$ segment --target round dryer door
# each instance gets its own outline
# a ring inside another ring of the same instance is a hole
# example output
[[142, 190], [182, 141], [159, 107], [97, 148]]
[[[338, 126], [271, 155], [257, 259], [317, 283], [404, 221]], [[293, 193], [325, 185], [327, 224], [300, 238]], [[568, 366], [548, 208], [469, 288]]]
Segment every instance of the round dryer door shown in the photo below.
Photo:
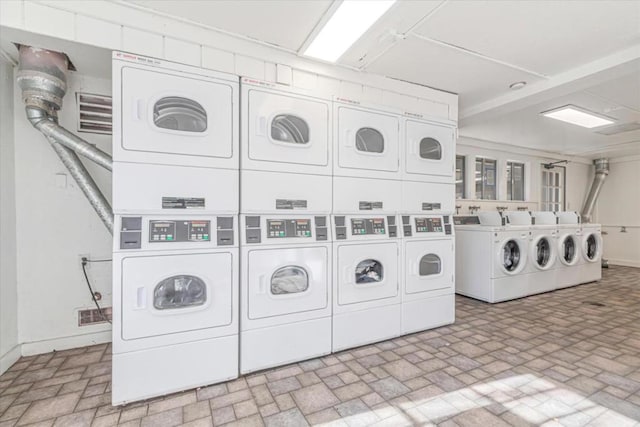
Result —
[[542, 270], [546, 270], [552, 267], [554, 263], [555, 259], [555, 249], [550, 238], [547, 236], [542, 236], [537, 239], [533, 242], [532, 248], [534, 263], [537, 268]]
[[595, 233], [590, 233], [583, 239], [583, 254], [586, 260], [590, 262], [597, 262], [600, 260], [602, 252], [602, 239], [600, 235]]
[[524, 267], [524, 255], [518, 242], [514, 239], [509, 239], [502, 245], [500, 262], [504, 271], [508, 274], [516, 274]]
[[577, 260], [578, 245], [576, 237], [571, 235], [565, 235], [560, 242], [560, 260], [566, 265], [574, 265]]

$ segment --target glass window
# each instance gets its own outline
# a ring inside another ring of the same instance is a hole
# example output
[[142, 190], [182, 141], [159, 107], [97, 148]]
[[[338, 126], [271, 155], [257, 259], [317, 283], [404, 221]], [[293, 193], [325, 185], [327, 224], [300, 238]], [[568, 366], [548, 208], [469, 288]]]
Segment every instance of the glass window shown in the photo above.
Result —
[[435, 254], [427, 254], [421, 258], [419, 268], [419, 275], [421, 276], [436, 275], [441, 273], [442, 269], [441, 259]]
[[590, 260], [594, 260], [596, 256], [597, 252], [597, 241], [594, 235], [590, 234], [587, 239], [586, 242], [586, 254], [588, 259]]
[[207, 128], [207, 114], [204, 108], [197, 102], [186, 98], [178, 97], [164, 97], [157, 101], [154, 106], [153, 119], [156, 126], [161, 128], [185, 132], [204, 132]]
[[538, 266], [545, 267], [549, 263], [551, 254], [551, 248], [549, 240], [546, 238], [542, 238], [537, 242], [536, 247], [536, 261]]
[[509, 240], [503, 247], [503, 265], [506, 270], [511, 272], [517, 269], [520, 261], [520, 250], [519, 246], [517, 242], [513, 240]]
[[158, 283], [154, 290], [153, 306], [159, 310], [172, 309], [176, 309], [202, 305], [206, 302], [207, 297], [206, 286], [203, 280], [195, 276], [187, 275], [177, 275], [165, 279]]
[[275, 295], [298, 293], [306, 291], [309, 286], [308, 274], [304, 268], [296, 266], [286, 266], [275, 271], [271, 278], [271, 293]]
[[524, 164], [515, 162], [507, 162], [507, 200], [511, 200], [524, 201]]
[[542, 166], [541, 173], [541, 188], [540, 192], [541, 196], [541, 210], [546, 211], [560, 211], [565, 209], [564, 190], [564, 185], [566, 169], [561, 166], [555, 166], [551, 169], [548, 169]]
[[377, 130], [372, 128], [366, 127], [358, 130], [356, 134], [356, 150], [372, 153], [382, 153], [384, 150], [384, 138], [382, 134]]
[[476, 199], [497, 200], [497, 194], [496, 187], [497, 189], [496, 177], [497, 161], [495, 160], [483, 158], [476, 158], [476, 173], [475, 177], [476, 185]]
[[456, 169], [455, 173], [456, 195], [456, 199], [464, 199], [466, 196], [465, 192], [466, 176], [466, 158], [463, 156], [456, 156]]
[[360, 262], [356, 267], [355, 276], [356, 284], [362, 284], [378, 282], [382, 281], [384, 277], [383, 265], [379, 261], [372, 259], [367, 259]]
[[442, 160], [442, 148], [440, 143], [434, 138], [427, 137], [420, 140], [420, 157], [424, 159], [437, 160]]
[[574, 238], [569, 236], [564, 239], [562, 247], [563, 249], [563, 253], [562, 255], [565, 261], [569, 263], [573, 261], [576, 255], [576, 246]]
[[274, 140], [296, 144], [307, 144], [310, 140], [310, 130], [308, 125], [305, 120], [294, 115], [286, 114], [276, 115], [271, 124], [271, 136]]

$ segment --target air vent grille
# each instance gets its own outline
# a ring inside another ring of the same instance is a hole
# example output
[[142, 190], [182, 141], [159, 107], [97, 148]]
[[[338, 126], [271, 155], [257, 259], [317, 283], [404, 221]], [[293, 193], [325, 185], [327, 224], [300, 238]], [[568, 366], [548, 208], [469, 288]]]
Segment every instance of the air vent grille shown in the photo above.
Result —
[[86, 326], [95, 324], [104, 323], [112, 320], [112, 307], [102, 307], [102, 315], [97, 308], [93, 309], [79, 310], [78, 313], [78, 326]]
[[109, 96], [77, 92], [76, 96], [78, 116], [78, 132], [94, 133], [101, 134], [112, 134], [112, 98]]
[[596, 131], [596, 133], [609, 136], [632, 131], [640, 129], [640, 122], [632, 122], [630, 123], [626, 123], [618, 125], [606, 127], [606, 128]]

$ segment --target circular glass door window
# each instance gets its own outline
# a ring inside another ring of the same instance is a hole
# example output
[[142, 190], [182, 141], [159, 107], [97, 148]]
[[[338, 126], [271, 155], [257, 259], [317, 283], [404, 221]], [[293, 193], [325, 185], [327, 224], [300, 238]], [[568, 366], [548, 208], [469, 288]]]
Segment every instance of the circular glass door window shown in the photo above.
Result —
[[203, 106], [195, 101], [182, 97], [172, 96], [162, 98], [156, 102], [154, 106], [153, 117], [154, 123], [157, 127], [176, 131], [202, 133], [207, 129], [207, 114]]
[[509, 240], [504, 244], [502, 252], [503, 252], [503, 265], [505, 269], [510, 272], [515, 271], [518, 267], [520, 263], [521, 254], [519, 244], [514, 240]]
[[356, 284], [361, 284], [381, 282], [384, 277], [384, 269], [382, 263], [376, 260], [372, 259], [367, 259], [362, 261], [356, 266], [355, 277]]
[[587, 237], [586, 244], [586, 254], [588, 259], [590, 260], [594, 260], [597, 254], [598, 247], [597, 245], [597, 241], [595, 235], [591, 234]]
[[384, 138], [382, 134], [378, 130], [369, 127], [365, 127], [358, 130], [356, 134], [356, 149], [360, 151], [371, 153], [382, 153], [384, 150]]
[[298, 293], [306, 291], [309, 286], [309, 280], [307, 272], [304, 268], [296, 266], [287, 266], [278, 269], [273, 274], [271, 280], [271, 293], [274, 295], [278, 295]]
[[562, 247], [563, 251], [562, 255], [564, 260], [569, 263], [573, 262], [575, 258], [576, 254], [576, 244], [574, 238], [571, 236], [569, 236], [564, 239]]
[[425, 159], [436, 160], [442, 160], [442, 148], [440, 143], [436, 139], [428, 137], [429, 138], [423, 138], [420, 142], [419, 152], [421, 158]]
[[549, 240], [546, 238], [541, 238], [536, 245], [536, 261], [538, 266], [543, 267], [547, 266], [550, 260], [551, 256], [551, 246]]
[[310, 140], [310, 131], [309, 126], [305, 120], [294, 115], [287, 114], [276, 115], [271, 124], [271, 137], [275, 140], [295, 144], [308, 144]]

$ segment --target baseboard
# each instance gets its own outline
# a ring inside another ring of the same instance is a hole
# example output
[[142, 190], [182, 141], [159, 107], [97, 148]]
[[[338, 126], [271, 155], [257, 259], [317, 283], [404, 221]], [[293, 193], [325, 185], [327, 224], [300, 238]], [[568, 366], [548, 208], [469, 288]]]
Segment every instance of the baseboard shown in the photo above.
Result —
[[9, 369], [21, 356], [21, 345], [17, 344], [3, 355], [0, 358], [0, 375]]
[[30, 342], [26, 342], [22, 344], [22, 353], [24, 356], [28, 356], [46, 353], [54, 351], [58, 351], [81, 347], [112, 342], [111, 341], [112, 335], [111, 331], [101, 331], [103, 332], [98, 332], [80, 335]]
[[608, 263], [611, 265], [623, 266], [640, 268], [640, 261], [629, 260], [613, 259], [607, 258]]

